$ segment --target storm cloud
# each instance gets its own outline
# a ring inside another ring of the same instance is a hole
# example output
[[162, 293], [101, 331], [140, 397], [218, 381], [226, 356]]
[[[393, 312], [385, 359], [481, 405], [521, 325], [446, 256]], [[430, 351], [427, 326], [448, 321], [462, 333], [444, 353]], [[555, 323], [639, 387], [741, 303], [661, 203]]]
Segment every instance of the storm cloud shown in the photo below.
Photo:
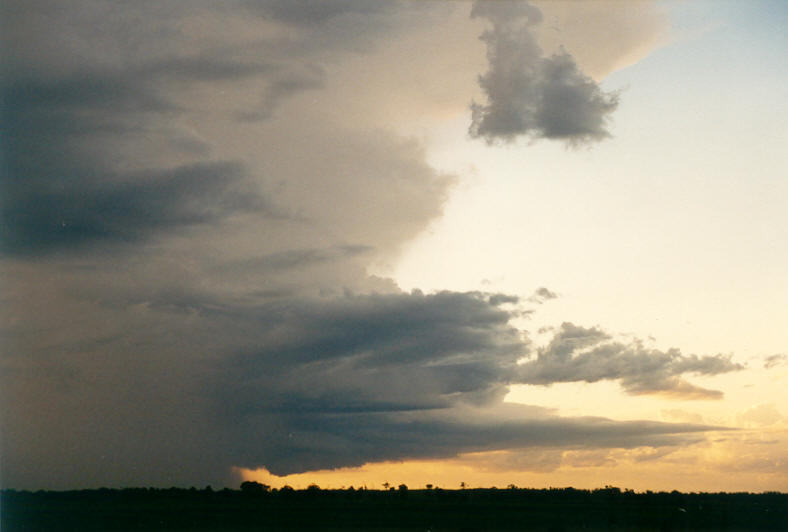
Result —
[[[697, 440], [695, 433], [713, 428], [700, 425], [675, 425], [645, 422], [616, 422], [599, 418], [561, 418], [548, 409], [502, 404], [509, 385], [518, 377], [517, 361], [530, 347], [527, 337], [508, 323], [513, 314], [501, 309], [494, 294], [446, 292], [428, 295], [416, 292], [408, 294], [353, 296], [284, 309], [257, 310], [276, 340], [261, 341], [267, 350], [248, 347], [220, 364], [228, 385], [220, 386], [214, 398], [221, 404], [226, 427], [241, 441], [265, 433], [258, 445], [245, 451], [243, 464], [247, 467], [266, 467], [276, 475], [362, 464], [370, 461], [446, 457], [468, 452], [555, 445], [583, 448], [675, 445]], [[286, 320], [273, 323], [269, 316], [287, 316]]]
[[2, 248], [6, 252], [33, 254], [100, 242], [135, 241], [160, 231], [218, 220], [234, 212], [245, 210], [263, 212], [267, 210], [266, 203], [251, 190], [235, 187], [243, 174], [236, 163], [213, 163], [181, 166], [171, 169], [157, 169], [150, 172], [120, 176], [100, 176], [106, 179], [79, 179], [85, 175], [60, 175], [58, 180], [33, 187], [27, 182], [6, 186], [2, 214], [3, 239]]
[[[57, 486], [144, 483], [232, 483], [231, 467], [265, 467], [277, 474], [359, 465], [369, 461], [450, 457], [466, 452], [557, 446], [582, 449], [677, 445], [700, 441], [702, 432], [716, 427], [693, 424], [612, 421], [605, 418], [563, 418], [546, 408], [501, 403], [510, 383], [518, 382], [517, 359], [530, 350], [527, 337], [508, 323], [512, 315], [497, 305], [490, 294], [449, 292], [427, 295], [418, 292], [343, 296], [316, 299], [288, 298], [256, 304], [193, 294], [189, 299], [166, 292], [143, 304], [82, 303], [76, 322], [87, 320], [100, 328], [92, 339], [80, 333], [78, 345], [70, 346], [63, 336], [55, 352], [50, 344], [33, 348], [32, 332], [19, 331], [12, 339], [15, 347], [25, 346], [26, 356], [7, 356], [3, 399], [24, 400], [25, 408], [7, 411], [4, 438], [4, 482], [20, 486], [44, 484]], [[65, 448], [72, 460], [60, 460]]]
[[[46, 253], [94, 244], [143, 240], [162, 232], [202, 223], [215, 222], [238, 212], [256, 212], [264, 216], [274, 215], [274, 210], [249, 177], [241, 161], [210, 158], [210, 146], [195, 136], [166, 124], [189, 113], [174, 91], [165, 89], [172, 80], [187, 83], [234, 80], [260, 75], [268, 70], [264, 65], [177, 57], [133, 66], [122, 72], [114, 67], [85, 66], [70, 74], [41, 79], [23, 72], [2, 81], [2, 116], [9, 132], [4, 138], [4, 162], [0, 179], [0, 223], [2, 228], [0, 251], [9, 255]], [[156, 149], [139, 152], [135, 145], [148, 143], [155, 138]]]
[[[371, 265], [388, 262], [440, 215], [455, 178], [429, 166], [423, 144], [384, 125], [359, 128], [354, 100], [322, 101], [337, 65], [368, 53], [391, 36], [429, 26], [451, 3], [289, 2], [174, 3], [58, 2], [7, 2], [2, 113], [10, 134], [4, 136], [2, 186], [2, 369], [0, 381], [3, 486], [24, 488], [150, 485], [232, 485], [232, 467], [266, 467], [275, 474], [356, 465], [369, 461], [454, 456], [463, 452], [540, 447], [597, 448], [674, 445], [700, 440], [707, 425], [561, 417], [551, 409], [503, 404], [510, 385], [612, 379], [633, 393], [676, 392], [685, 373], [711, 375], [737, 368], [725, 358], [688, 356], [611, 343], [605, 332], [565, 325], [532, 362], [521, 362], [535, 352], [527, 333], [512, 325], [530, 299], [502, 293], [401, 291], [394, 281], [369, 274]], [[491, 70], [481, 78], [490, 103], [474, 107], [475, 134], [489, 140], [527, 135], [581, 141], [604, 137], [604, 118], [616, 102], [580, 73], [569, 56], [542, 57], [529, 32], [539, 13], [525, 4], [484, 3], [473, 10], [494, 24], [486, 36]], [[543, 287], [532, 296], [541, 303], [557, 296]]]
[[542, 15], [539, 9], [525, 2], [515, 1], [496, 2], [477, 2], [472, 11], [472, 16], [486, 19], [493, 25], [479, 37], [487, 46], [488, 71], [479, 77], [479, 83], [487, 98], [486, 103], [473, 103], [470, 133], [473, 137], [482, 137], [490, 144], [497, 141], [512, 142], [521, 136], [531, 139], [547, 138], [563, 140], [572, 145], [600, 140], [610, 135], [607, 129], [608, 116], [618, 107], [618, 94], [603, 92], [596, 82], [582, 72], [571, 55], [563, 51], [546, 57], [536, 40], [533, 28], [542, 22]]

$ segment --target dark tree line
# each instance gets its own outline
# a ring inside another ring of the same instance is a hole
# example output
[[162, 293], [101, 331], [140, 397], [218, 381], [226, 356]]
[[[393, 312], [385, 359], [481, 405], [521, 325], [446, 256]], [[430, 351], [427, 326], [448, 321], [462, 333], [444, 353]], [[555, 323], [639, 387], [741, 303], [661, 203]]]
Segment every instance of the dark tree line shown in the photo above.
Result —
[[0, 528], [3, 532], [72, 531], [152, 531], [351, 530], [507, 531], [524, 530], [640, 530], [644, 531], [725, 530], [788, 530], [788, 493], [726, 493], [636, 492], [608, 486], [597, 490], [562, 489], [524, 489], [511, 485], [505, 489], [486, 488], [450, 490], [432, 486], [428, 489], [409, 489], [405, 484], [380, 490], [364, 488], [322, 489], [314, 484], [300, 491], [287, 486], [278, 489], [256, 482], [243, 482], [239, 490], [203, 488], [142, 488], [36, 492], [5, 490], [0, 495]]

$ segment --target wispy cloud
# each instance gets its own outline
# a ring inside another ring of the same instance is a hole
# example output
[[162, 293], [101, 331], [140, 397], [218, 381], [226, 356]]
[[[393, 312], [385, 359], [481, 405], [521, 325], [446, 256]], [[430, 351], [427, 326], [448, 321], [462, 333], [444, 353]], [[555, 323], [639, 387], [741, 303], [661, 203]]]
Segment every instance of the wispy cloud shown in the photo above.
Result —
[[776, 354], [765, 357], [767, 358], [764, 361], [764, 369], [770, 369], [788, 363], [788, 355], [784, 354]]

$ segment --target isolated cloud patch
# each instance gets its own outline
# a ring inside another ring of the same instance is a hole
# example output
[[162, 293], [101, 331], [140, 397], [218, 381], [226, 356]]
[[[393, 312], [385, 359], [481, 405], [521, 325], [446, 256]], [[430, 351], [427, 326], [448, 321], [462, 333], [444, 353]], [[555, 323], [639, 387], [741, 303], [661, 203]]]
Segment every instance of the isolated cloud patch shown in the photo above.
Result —
[[645, 348], [639, 340], [628, 344], [612, 341], [611, 336], [597, 328], [585, 328], [569, 323], [564, 323], [548, 345], [538, 350], [536, 358], [520, 367], [520, 377], [523, 383], [546, 385], [559, 382], [596, 382], [604, 380], [617, 380], [626, 392], [632, 394], [662, 394], [691, 399], [716, 399], [722, 397], [722, 392], [697, 387], [682, 378], [683, 374], [714, 375], [744, 369], [741, 365], [731, 361], [730, 356], [719, 355], [711, 356], [684, 355], [677, 348], [664, 351]]
[[534, 291], [534, 293], [527, 299], [533, 303], [542, 304], [546, 302], [546, 301], [558, 298], [559, 296], [554, 292], [545, 287], [540, 287]]
[[542, 16], [538, 9], [524, 2], [476, 2], [470, 16], [486, 18], [492, 23], [492, 29], [486, 30], [480, 38], [487, 45], [488, 71], [479, 77], [479, 83], [488, 98], [486, 104], [471, 103], [472, 121], [469, 132], [472, 136], [484, 138], [489, 144], [497, 141], [512, 142], [518, 137], [558, 139], [574, 144], [595, 141], [608, 137], [607, 118], [618, 106], [618, 95], [603, 92], [596, 83], [579, 69], [572, 56], [564, 51], [548, 57], [537, 43], [532, 28], [541, 22]]
[[774, 354], [766, 357], [763, 364], [764, 369], [771, 369], [779, 366], [788, 363], [788, 355], [784, 354]]

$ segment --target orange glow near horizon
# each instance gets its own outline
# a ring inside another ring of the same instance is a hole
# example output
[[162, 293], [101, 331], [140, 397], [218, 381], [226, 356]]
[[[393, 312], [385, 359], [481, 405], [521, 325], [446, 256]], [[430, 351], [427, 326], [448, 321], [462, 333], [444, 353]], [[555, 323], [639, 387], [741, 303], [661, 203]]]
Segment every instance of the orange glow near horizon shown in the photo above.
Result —
[[662, 449], [646, 447], [630, 449], [578, 450], [552, 450], [548, 449], [470, 453], [447, 459], [368, 463], [362, 466], [276, 476], [264, 469], [236, 469], [242, 479], [256, 481], [278, 488], [287, 485], [300, 490], [313, 483], [326, 489], [350, 488], [384, 489], [384, 484], [395, 487], [403, 483], [411, 489], [424, 489], [428, 484], [445, 489], [459, 489], [462, 482], [468, 487], [492, 487], [505, 488], [512, 484], [524, 488], [572, 487], [579, 489], [595, 489], [610, 485], [625, 489], [661, 491], [716, 492], [724, 486], [724, 491], [785, 491], [787, 487], [778, 463], [782, 459], [750, 458], [763, 462], [763, 468], [753, 468], [753, 461], [742, 455], [743, 447], [731, 440], [712, 444], [707, 443], [678, 449]]

